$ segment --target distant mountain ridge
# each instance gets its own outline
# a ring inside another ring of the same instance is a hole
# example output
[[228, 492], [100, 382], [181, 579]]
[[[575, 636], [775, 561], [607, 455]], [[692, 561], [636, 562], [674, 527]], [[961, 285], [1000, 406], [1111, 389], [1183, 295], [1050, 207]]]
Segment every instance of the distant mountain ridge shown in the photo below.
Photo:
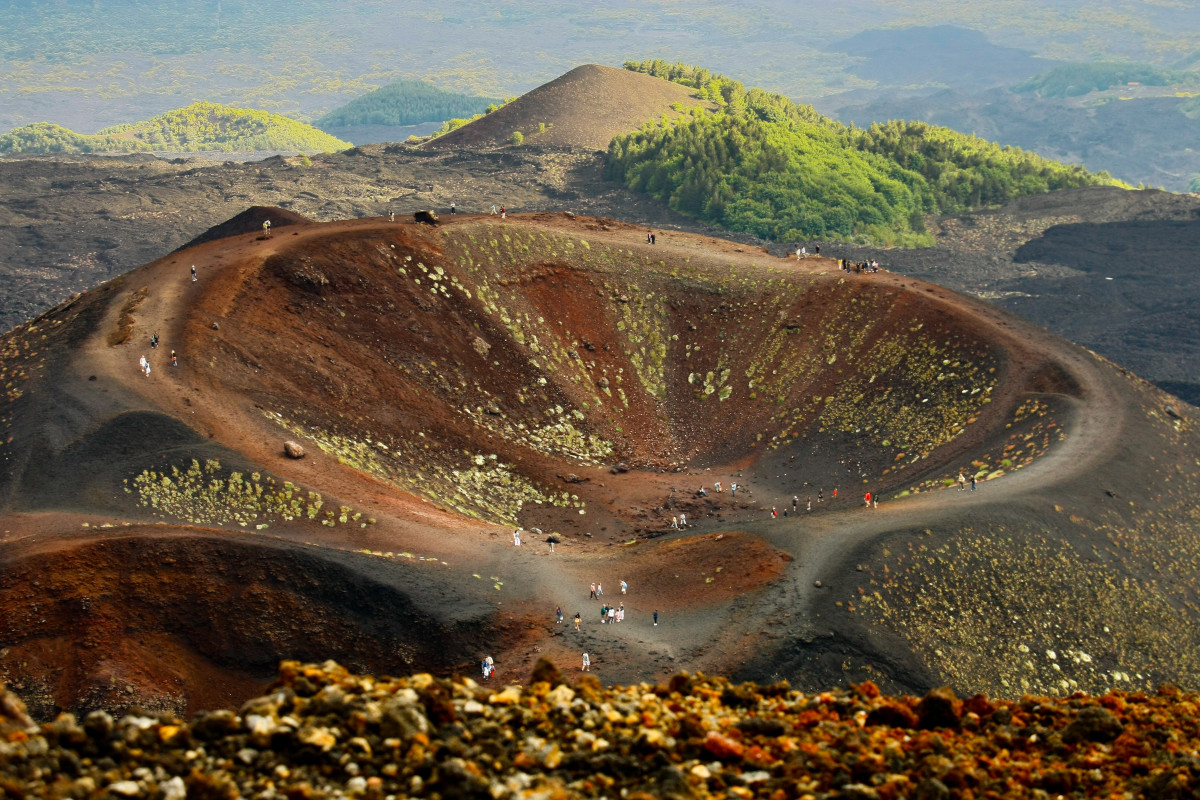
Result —
[[65, 127], [45, 122], [20, 127], [0, 136], [0, 154], [70, 154], [154, 151], [305, 151], [333, 152], [348, 149], [352, 145], [315, 128], [284, 116], [260, 110], [235, 108], [215, 103], [201, 101], [154, 117], [145, 121], [106, 128], [93, 135], [77, 133]]

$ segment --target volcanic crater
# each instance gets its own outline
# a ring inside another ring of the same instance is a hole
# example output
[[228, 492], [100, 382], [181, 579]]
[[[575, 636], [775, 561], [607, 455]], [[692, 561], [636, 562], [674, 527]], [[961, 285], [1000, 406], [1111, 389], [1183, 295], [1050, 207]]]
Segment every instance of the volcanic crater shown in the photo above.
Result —
[[[1093, 356], [994, 308], [893, 273], [845, 274], [832, 259], [780, 259], [754, 247], [689, 234], [656, 232], [608, 220], [544, 213], [512, 216], [454, 214], [437, 226], [375, 218], [316, 224], [299, 219], [267, 236], [256, 230], [203, 242], [132, 271], [8, 333], [2, 341], [2, 543], [0, 671], [39, 712], [139, 705], [188, 712], [248, 695], [266, 683], [281, 658], [333, 658], [371, 673], [462, 672], [490, 653], [506, 679], [521, 679], [540, 655], [571, 664], [586, 650], [604, 681], [656, 680], [683, 667], [816, 685], [869, 678], [890, 689], [917, 692], [937, 682], [996, 693], [1057, 689], [1060, 678], [1086, 688], [1200, 676], [1168, 634], [1197, 615], [1195, 571], [1161, 572], [1154, 540], [1187, 538], [1186, 503], [1196, 478], [1194, 411]], [[1013, 594], [1000, 579], [1034, 537], [1112, 618], [1101, 635], [1098, 620], [1057, 615], [1053, 631], [1019, 609], [1027, 622], [989, 631], [983, 611], [1002, 621], [1039, 594]], [[1056, 672], [1014, 648], [1097, 651]], [[977, 545], [977, 582], [959, 583], [948, 549]], [[627, 621], [600, 628], [598, 607], [607, 600], [626, 605]], [[922, 587], [944, 588], [923, 617], [906, 613]], [[285, 439], [302, 445], [303, 458], [284, 456]]]

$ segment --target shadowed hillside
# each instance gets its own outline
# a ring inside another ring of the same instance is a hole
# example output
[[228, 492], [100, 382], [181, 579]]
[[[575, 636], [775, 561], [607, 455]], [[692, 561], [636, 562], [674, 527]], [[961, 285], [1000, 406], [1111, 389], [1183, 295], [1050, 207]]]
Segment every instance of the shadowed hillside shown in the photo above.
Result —
[[270, 222], [272, 228], [276, 230], [289, 225], [309, 223], [314, 221], [292, 211], [276, 207], [253, 206], [225, 222], [211, 228], [178, 249], [181, 250], [219, 239], [249, 233], [261, 232], [265, 223]]
[[[498, 218], [460, 214], [437, 228], [376, 218], [253, 232], [209, 242], [139, 268], [11, 332], [0, 342], [6, 394], [0, 407], [0, 496], [4, 502], [0, 602], [13, 622], [1, 634], [0, 672], [39, 712], [141, 703], [183, 711], [260, 686], [276, 659], [331, 653], [373, 672], [462, 672], [490, 653], [509, 679], [526, 675], [539, 655], [570, 664], [585, 650], [596, 656], [604, 681], [658, 680], [683, 666], [818, 687], [868, 677], [896, 691], [943, 685], [998, 694], [1196, 682], [1195, 595], [1193, 412], [1101, 360], [995, 309], [900, 275], [841, 273], [830, 259], [781, 259], [735, 243], [661, 230], [651, 246], [640, 227], [561, 213]], [[630, 613], [626, 623], [599, 629], [590, 581]], [[980, 488], [954, 488], [960, 473]]]

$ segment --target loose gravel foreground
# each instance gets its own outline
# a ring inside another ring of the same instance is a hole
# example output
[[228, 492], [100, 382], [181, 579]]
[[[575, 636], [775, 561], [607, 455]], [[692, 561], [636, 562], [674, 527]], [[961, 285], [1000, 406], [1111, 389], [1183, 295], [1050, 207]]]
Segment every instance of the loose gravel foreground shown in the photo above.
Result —
[[127, 716], [117, 721], [105, 712], [92, 712], [81, 723], [69, 714], [37, 727], [16, 696], [0, 688], [0, 796], [64, 798], [387, 798], [762, 797], [771, 798], [1128, 797], [1192, 797], [1200, 780], [1200, 696], [1165, 687], [1156, 694], [1117, 693], [993, 702], [980, 695], [962, 701], [943, 688], [921, 697], [883, 697], [872, 683], [816, 694], [799, 693], [784, 685], [733, 684], [722, 678], [681, 674], [660, 685], [603, 687], [588, 674], [569, 686], [555, 666], [542, 661], [530, 686], [482, 685], [468, 678], [377, 678], [353, 675], [332, 661], [318, 666], [286, 661], [269, 693], [233, 710], [202, 713], [189, 723], [167, 716]]

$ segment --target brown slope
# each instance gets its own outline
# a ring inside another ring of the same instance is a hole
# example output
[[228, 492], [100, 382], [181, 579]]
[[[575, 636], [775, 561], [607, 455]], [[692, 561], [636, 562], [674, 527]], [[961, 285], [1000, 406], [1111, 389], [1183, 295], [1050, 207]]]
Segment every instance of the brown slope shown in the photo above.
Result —
[[[1164, 598], [1195, 592], [1197, 551], [1187, 538], [1196, 481], [1194, 419], [1090, 356], [991, 308], [898, 275], [844, 276], [826, 259], [778, 259], [725, 241], [661, 232], [654, 247], [636, 227], [558, 214], [492, 218], [461, 214], [437, 228], [373, 219], [296, 227], [267, 239], [251, 234], [216, 241], [146, 266], [3, 338], [1, 566], [1, 677], [38, 686], [39, 708], [86, 707], [109, 675], [132, 687], [130, 697], [182, 709], [249, 685], [276, 658], [352, 652], [368, 670], [453, 672], [491, 651], [507, 676], [521, 676], [539, 651], [567, 661], [588, 648], [612, 681], [658, 679], [682, 666], [822, 683], [869, 675], [897, 688], [922, 689], [940, 682], [1001, 692], [1023, 659], [1001, 625], [988, 627], [912, 592], [956, 577], [945, 548], [988, 541], [977, 582], [951, 586], [954, 607], [994, 609], [1025, 599], [1045, 611], [1085, 598], [1106, 616], [1041, 618], [1023, 645], [1060, 650], [1047, 636], [1079, 641], [1091, 658], [1034, 674], [1032, 688], [1054, 687], [1060, 676], [1096, 688], [1117, 673], [1190, 682], [1200, 673], [1188, 635], [1191, 607], [1163, 607]], [[1015, 601], [987, 571], [990, 562], [1017, 576], [1031, 567], [1016, 556], [1044, 543], [1055, 532], [1054, 582], [1021, 586]], [[599, 629], [586, 586], [596, 580], [629, 609], [627, 624]], [[771, 509], [822, 487], [825, 499], [810, 513], [771, 519]], [[963, 468], [984, 478], [978, 493], [933, 491]], [[555, 556], [540, 537], [511, 546], [515, 524], [563, 534]], [[556, 605], [587, 620], [578, 635], [552, 622]], [[282, 457], [281, 441], [294, 436], [309, 452], [298, 462]], [[1160, 541], [1169, 541], [1180, 570], [1162, 576]], [[674, 535], [669, 520], [683, 511], [697, 528]], [[866, 488], [885, 495], [880, 509], [860, 509]], [[113, 660], [93, 651], [108, 641], [125, 644]], [[185, 483], [191, 461], [220, 460]], [[128, 324], [129, 343], [110, 343], [110, 331]], [[151, 357], [152, 376], [137, 374], [138, 354]], [[116, 538], [105, 560], [95, 542]], [[141, 346], [157, 330], [163, 350]], [[924, 555], [906, 561], [914, 538]]]
[[[710, 107], [710, 103], [695, 98], [693, 89], [640, 73], [599, 65], [583, 65], [459, 129], [432, 140], [424, 146], [433, 149], [459, 147], [493, 147], [509, 144], [513, 131], [520, 131], [529, 145], [577, 147], [605, 151], [614, 136], [631, 132], [665, 115], [672, 120], [681, 115], [670, 106], [679, 102], [685, 109], [699, 105]], [[547, 129], [538, 131], [543, 123]]]

